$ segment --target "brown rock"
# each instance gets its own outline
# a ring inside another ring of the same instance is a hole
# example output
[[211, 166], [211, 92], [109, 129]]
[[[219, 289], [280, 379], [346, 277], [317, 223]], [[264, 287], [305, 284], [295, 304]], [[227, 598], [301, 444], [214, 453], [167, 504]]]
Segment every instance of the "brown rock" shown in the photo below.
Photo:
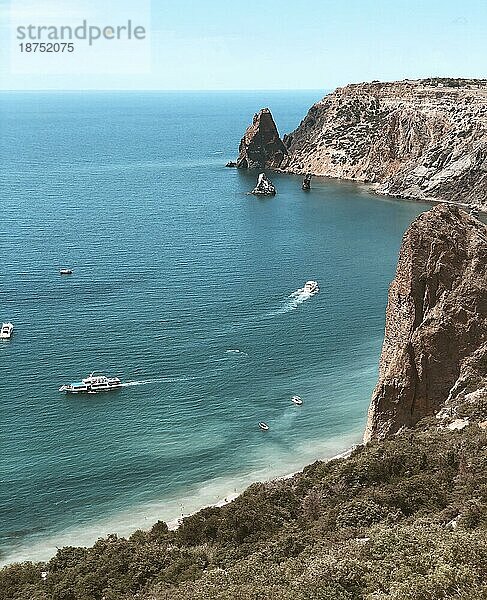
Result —
[[440, 205], [416, 218], [404, 235], [395, 278], [390, 286], [386, 318], [385, 336], [380, 360], [379, 379], [371, 400], [364, 440], [379, 439], [395, 433], [403, 426], [411, 427], [422, 417], [436, 413], [447, 402], [452, 402], [454, 398], [485, 384], [487, 348], [487, 226], [454, 206]]
[[253, 122], [247, 129], [240, 143], [237, 164], [237, 168], [278, 168], [287, 152], [286, 148], [279, 136], [272, 114], [268, 108], [264, 108], [254, 115]]

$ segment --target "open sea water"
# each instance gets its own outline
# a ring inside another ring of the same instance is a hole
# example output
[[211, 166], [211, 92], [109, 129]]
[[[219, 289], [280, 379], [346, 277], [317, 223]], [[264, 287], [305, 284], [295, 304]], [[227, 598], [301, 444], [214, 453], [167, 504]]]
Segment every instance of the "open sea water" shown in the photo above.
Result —
[[[241, 491], [252, 482], [290, 473], [319, 458], [331, 457], [361, 440], [370, 396], [376, 381], [388, 285], [393, 276], [402, 232], [427, 205], [380, 198], [355, 183], [313, 179], [311, 192], [302, 193], [300, 177], [270, 174], [278, 190], [277, 197], [261, 199], [246, 194], [254, 185], [257, 173], [225, 168], [254, 112], [269, 105], [282, 134], [293, 130], [322, 92], [127, 93], [5, 93], [0, 95], [0, 321], [14, 322], [14, 337], [0, 344], [0, 562], [48, 558], [63, 544], [86, 545], [111, 532], [124, 535], [162, 519], [170, 521]], [[69, 397], [57, 391], [62, 384], [81, 379], [94, 369], [120, 378], [128, 384], [116, 392]], [[311, 298], [298, 292], [308, 278], [318, 280], [321, 292]], [[299, 393], [305, 404], [296, 407], [289, 399]], [[59, 276], [61, 267], [73, 268], [73, 276]], [[271, 427], [266, 433], [257, 427], [263, 419]]]

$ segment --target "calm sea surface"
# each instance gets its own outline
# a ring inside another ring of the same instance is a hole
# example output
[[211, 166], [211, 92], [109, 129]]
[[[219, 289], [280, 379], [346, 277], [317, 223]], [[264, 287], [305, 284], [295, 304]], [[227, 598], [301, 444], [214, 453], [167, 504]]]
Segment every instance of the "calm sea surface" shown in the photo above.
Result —
[[[110, 531], [126, 535], [161, 518], [168, 521], [244, 489], [252, 481], [287, 474], [318, 458], [330, 457], [360, 440], [370, 396], [376, 379], [387, 293], [403, 231], [425, 205], [381, 199], [350, 183], [314, 180], [312, 192], [302, 193], [298, 177], [270, 174], [279, 191], [275, 198], [260, 199], [247, 195], [257, 175], [223, 167], [235, 155], [240, 138], [254, 111], [270, 105], [282, 134], [294, 128], [321, 92], [251, 93], [85, 93], [4, 94], [0, 96], [1, 219], [0, 224], [0, 321], [12, 320], [16, 328], [12, 340], [0, 343], [0, 561], [47, 558], [64, 544], [88, 544]], [[70, 397], [57, 392], [60, 385], [79, 379], [97, 369], [131, 384], [110, 394]], [[307, 300], [296, 292], [308, 278], [320, 281], [321, 293]], [[289, 401], [293, 394], [301, 395], [305, 403], [298, 408]], [[59, 267], [72, 267], [74, 275], [60, 277]], [[268, 433], [257, 429], [261, 419], [270, 425]]]

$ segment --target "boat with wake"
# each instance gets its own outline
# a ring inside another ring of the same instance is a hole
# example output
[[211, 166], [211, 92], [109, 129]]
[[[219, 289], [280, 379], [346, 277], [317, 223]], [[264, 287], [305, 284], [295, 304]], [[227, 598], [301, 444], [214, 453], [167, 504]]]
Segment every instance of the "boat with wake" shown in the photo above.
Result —
[[89, 376], [83, 379], [79, 382], [75, 382], [70, 384], [64, 385], [59, 388], [59, 392], [72, 393], [88, 393], [90, 394], [109, 391], [122, 387], [122, 383], [120, 379], [116, 377], [107, 377], [103, 375], [92, 372]]

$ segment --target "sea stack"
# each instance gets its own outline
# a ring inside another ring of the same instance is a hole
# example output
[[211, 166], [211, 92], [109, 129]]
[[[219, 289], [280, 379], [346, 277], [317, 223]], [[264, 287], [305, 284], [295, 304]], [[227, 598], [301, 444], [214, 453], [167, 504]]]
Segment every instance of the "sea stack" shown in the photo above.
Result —
[[276, 188], [264, 173], [259, 174], [256, 186], [251, 192], [251, 194], [257, 195], [274, 196], [276, 193]]
[[371, 400], [364, 440], [381, 439], [395, 433], [404, 427], [414, 426], [423, 417], [438, 414], [441, 409], [454, 417], [456, 405], [473, 394], [478, 402], [479, 395], [487, 399], [487, 226], [455, 206], [440, 205], [418, 217], [404, 234], [395, 278], [390, 286], [386, 314], [385, 335], [379, 367], [379, 379]]
[[279, 136], [272, 114], [268, 108], [264, 108], [254, 115], [252, 124], [247, 129], [240, 143], [239, 150], [239, 156], [236, 164], [237, 168], [257, 168], [261, 169], [268, 168], [278, 168], [287, 152], [286, 148]]
[[307, 191], [311, 189], [311, 174], [306, 174], [302, 182], [302, 189], [303, 191]]

